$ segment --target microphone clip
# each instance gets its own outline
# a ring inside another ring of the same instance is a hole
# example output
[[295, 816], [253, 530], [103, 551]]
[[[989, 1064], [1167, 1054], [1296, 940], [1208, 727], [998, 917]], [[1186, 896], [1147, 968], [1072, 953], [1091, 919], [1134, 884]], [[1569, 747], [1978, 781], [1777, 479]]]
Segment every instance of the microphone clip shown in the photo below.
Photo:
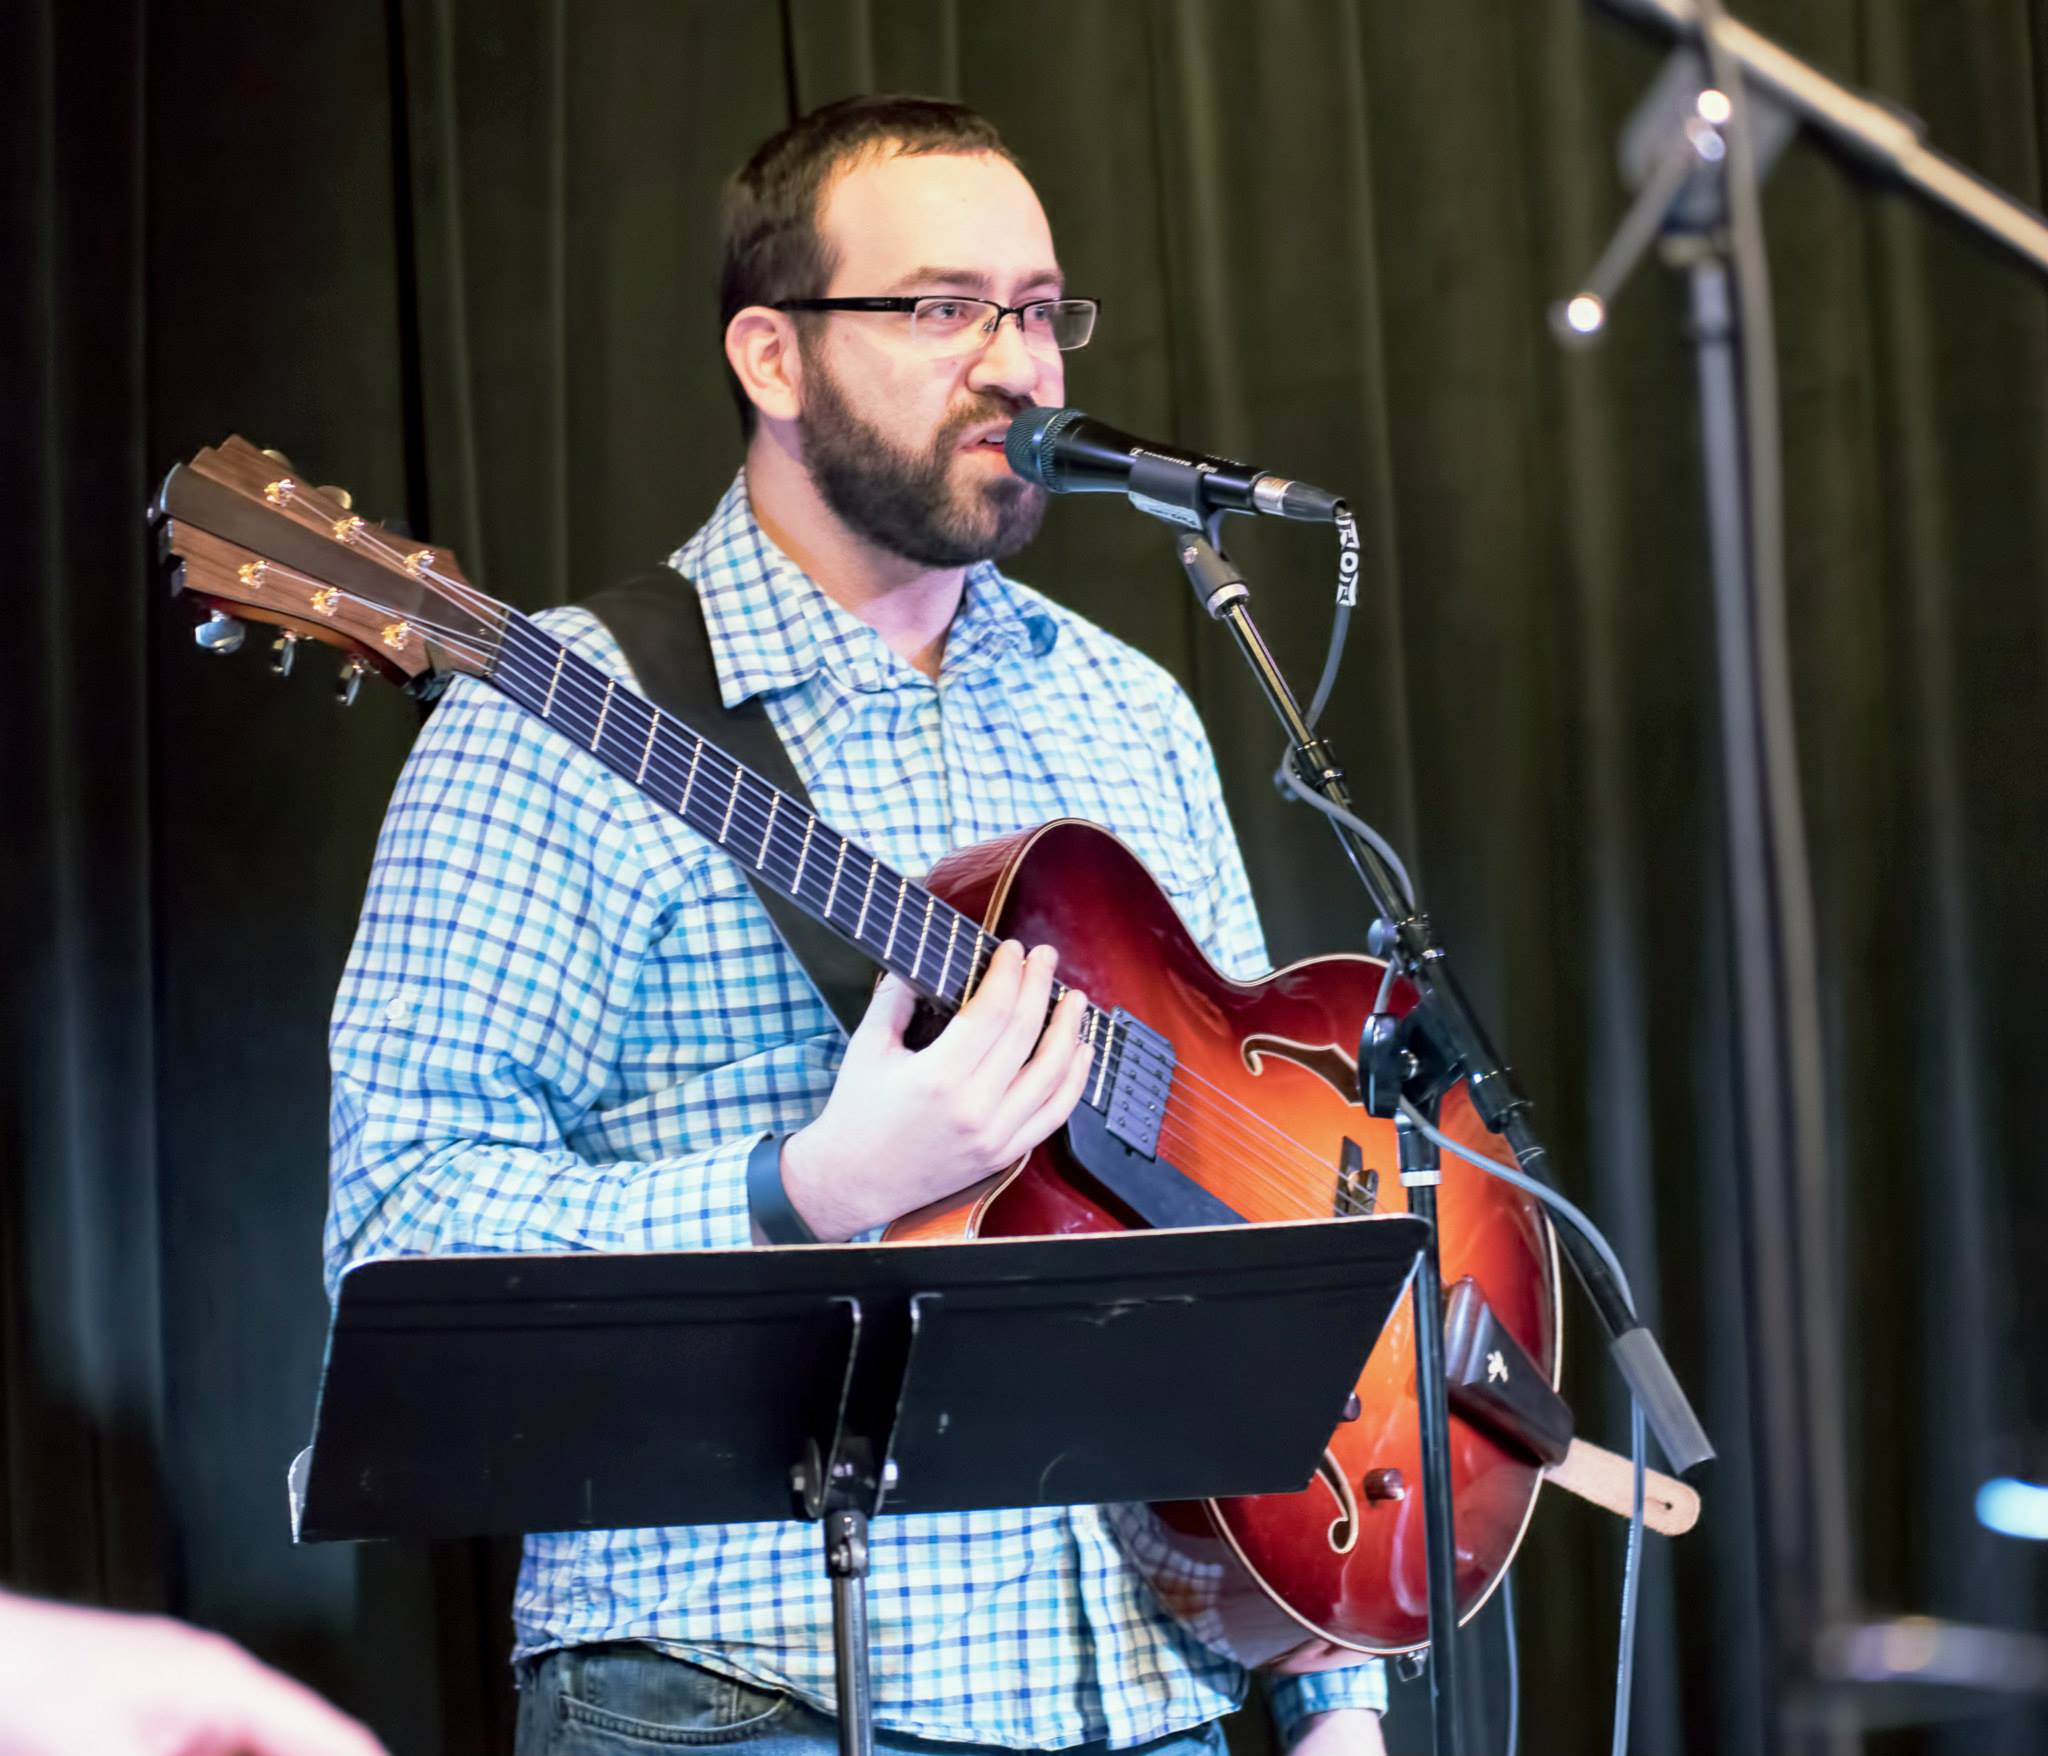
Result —
[[1125, 488], [1131, 506], [1149, 515], [1190, 530], [1203, 530], [1224, 509], [1210, 505], [1204, 490], [1204, 479], [1214, 471], [1203, 465], [1141, 449], [1133, 450]]

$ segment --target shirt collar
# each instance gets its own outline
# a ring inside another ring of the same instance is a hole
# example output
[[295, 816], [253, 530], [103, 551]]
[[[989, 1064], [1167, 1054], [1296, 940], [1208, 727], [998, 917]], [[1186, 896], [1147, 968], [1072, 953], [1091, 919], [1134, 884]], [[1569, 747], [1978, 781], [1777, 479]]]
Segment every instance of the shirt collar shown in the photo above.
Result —
[[[794, 688], [827, 671], [855, 691], [922, 685], [926, 680], [892, 652], [874, 629], [835, 602], [764, 533], [751, 508], [742, 468], [705, 524], [670, 557], [670, 564], [693, 582], [700, 598], [725, 708], [731, 709], [752, 696]], [[1017, 651], [1043, 657], [1057, 639], [1058, 624], [1046, 603], [986, 561], [968, 568], [962, 605], [948, 634], [941, 678], [948, 681], [993, 667]]]

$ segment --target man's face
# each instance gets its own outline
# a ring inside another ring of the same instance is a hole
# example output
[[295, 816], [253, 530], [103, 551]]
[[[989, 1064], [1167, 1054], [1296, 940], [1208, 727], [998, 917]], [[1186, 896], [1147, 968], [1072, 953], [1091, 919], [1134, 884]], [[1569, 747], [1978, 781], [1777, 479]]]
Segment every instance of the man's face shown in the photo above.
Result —
[[[1007, 469], [1000, 444], [1011, 416], [1032, 405], [1058, 405], [1065, 389], [1061, 356], [1026, 347], [1014, 315], [984, 345], [958, 353], [933, 352], [917, 345], [907, 313], [834, 313], [806, 322], [799, 426], [806, 466], [828, 505], [846, 525], [881, 548], [924, 566], [950, 567], [1013, 554], [1036, 533], [1046, 497]], [[830, 186], [818, 222], [837, 264], [825, 297], [959, 293], [1012, 305], [1060, 293], [1061, 282], [1045, 216], [1029, 185], [1012, 164], [991, 155], [866, 156]]]

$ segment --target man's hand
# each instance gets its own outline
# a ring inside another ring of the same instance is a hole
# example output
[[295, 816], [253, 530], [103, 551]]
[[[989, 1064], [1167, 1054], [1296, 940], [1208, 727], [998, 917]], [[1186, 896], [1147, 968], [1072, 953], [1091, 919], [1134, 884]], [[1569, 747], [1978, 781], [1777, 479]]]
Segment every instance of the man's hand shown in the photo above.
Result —
[[782, 1172], [790, 1203], [820, 1240], [841, 1241], [961, 1190], [1013, 1162], [1064, 1124], [1086, 1087], [1091, 1055], [1078, 1038], [1087, 1001], [1071, 989], [1046, 1020], [1057, 951], [1042, 945], [1026, 956], [1020, 944], [1006, 940], [995, 953], [976, 991], [929, 1047], [915, 1052], [902, 1041], [916, 1002], [914, 992], [895, 976], [885, 976], [852, 1038], [832, 1093], [821, 1116], [783, 1143]]
[[0, 1756], [385, 1756], [381, 1743], [310, 1690], [264, 1666], [229, 1640], [164, 1618], [137, 1616], [28, 1600], [0, 1592]]
[[1348, 1708], [1312, 1714], [1305, 1720], [1289, 1750], [1289, 1756], [1387, 1756], [1379, 1714], [1368, 1709]]

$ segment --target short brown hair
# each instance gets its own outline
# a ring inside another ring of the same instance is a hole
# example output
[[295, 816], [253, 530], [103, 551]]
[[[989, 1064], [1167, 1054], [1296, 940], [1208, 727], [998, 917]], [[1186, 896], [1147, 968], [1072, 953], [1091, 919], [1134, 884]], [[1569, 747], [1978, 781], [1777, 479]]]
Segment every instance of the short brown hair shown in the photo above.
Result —
[[[811, 111], [768, 138], [727, 182], [722, 208], [719, 316], [720, 337], [740, 310], [785, 299], [822, 296], [834, 267], [818, 229], [818, 210], [825, 187], [848, 161], [885, 146], [898, 155], [991, 153], [1017, 164], [992, 122], [975, 111], [944, 100], [908, 95], [869, 95], [846, 98]], [[745, 434], [752, 435], [756, 411], [728, 361], [727, 373]]]

